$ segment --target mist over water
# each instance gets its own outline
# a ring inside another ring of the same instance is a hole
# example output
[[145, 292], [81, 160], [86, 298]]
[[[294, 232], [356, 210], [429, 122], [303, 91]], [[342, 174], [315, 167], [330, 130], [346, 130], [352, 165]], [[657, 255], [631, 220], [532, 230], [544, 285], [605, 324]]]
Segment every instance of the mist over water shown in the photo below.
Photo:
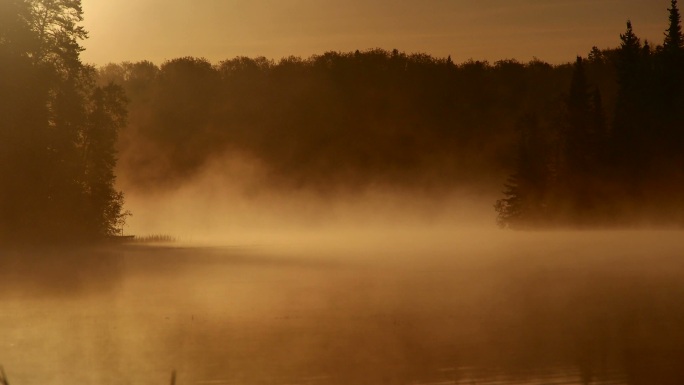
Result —
[[140, 236], [166, 234], [183, 243], [206, 245], [239, 246], [277, 243], [279, 248], [290, 244], [299, 247], [312, 243], [343, 246], [356, 243], [387, 241], [391, 243], [408, 239], [443, 235], [448, 239], [458, 232], [495, 229], [492, 203], [496, 197], [488, 188], [439, 189], [399, 187], [389, 184], [375, 183], [347, 188], [336, 186], [326, 189], [280, 185], [277, 179], [252, 158], [224, 156], [215, 160], [196, 175], [177, 187], [157, 190], [137, 189], [136, 184], [123, 178], [122, 187], [126, 192], [126, 207], [134, 213], [128, 220], [123, 232]]
[[0, 282], [0, 329], [4, 331], [0, 360], [12, 384], [51, 383], [145, 384], [168, 383], [175, 369], [177, 384], [549, 384], [679, 384], [684, 377], [680, 365], [684, 343], [683, 320], [684, 269], [682, 231], [626, 230], [596, 231], [503, 231], [493, 226], [490, 197], [468, 190], [452, 194], [373, 187], [360, 192], [275, 189], [261, 182], [253, 169], [224, 180], [210, 170], [177, 190], [153, 193], [133, 192], [127, 196], [128, 208], [135, 212], [125, 233], [138, 235], [165, 234], [178, 240], [167, 244], [119, 244], [73, 250], [42, 249], [14, 251], [2, 256], [3, 278]]
[[680, 385], [684, 383], [684, 244], [681, 240], [684, 214], [684, 40], [677, 0], [671, 0], [663, 43], [641, 41], [630, 20], [617, 48], [593, 48], [573, 63], [552, 65], [538, 59], [455, 62], [450, 58], [378, 48], [345, 52], [328, 51], [305, 58], [236, 57], [216, 63], [197, 57], [174, 58], [158, 65], [148, 61], [126, 62], [95, 68], [80, 61], [81, 41], [86, 38], [81, 1], [11, 0], [0, 4], [0, 384], [205, 385], [242, 384], [412, 384], [579, 384]]
[[[452, 212], [428, 210], [429, 203], [404, 204], [403, 216], [390, 209], [401, 200], [397, 197], [357, 203], [369, 214], [343, 216], [332, 207], [319, 222], [311, 221], [324, 199], [312, 204], [317, 210], [306, 211], [304, 203], [276, 209], [276, 201], [256, 212], [263, 195], [237, 213], [220, 206], [211, 220], [211, 200], [204, 205], [157, 203], [177, 211], [159, 212], [160, 226], [165, 215], [190, 218], [185, 227], [160, 227], [158, 231], [180, 231], [180, 242], [168, 245], [125, 245], [72, 251], [38, 250], [3, 258], [4, 279], [0, 285], [0, 326], [5, 332], [0, 358], [12, 383], [70, 383], [135, 384], [167, 383], [176, 369], [178, 384], [304, 384], [531, 383], [585, 383], [676, 384], [684, 377], [678, 363], [682, 359], [684, 307], [679, 300], [684, 292], [684, 248], [679, 231], [553, 231], [519, 232], [502, 231], [475, 220], [473, 227], [441, 217]], [[292, 212], [304, 213], [315, 226], [284, 226]], [[247, 218], [253, 215], [252, 227], [244, 231], [230, 221], [230, 214]], [[202, 232], [215, 227], [223, 217], [228, 225], [202, 239]], [[141, 206], [155, 211], [154, 199]]]
[[436, 384], [507, 383], [650, 384], [678, 384], [684, 377], [679, 367], [684, 337], [679, 325], [684, 321], [684, 306], [678, 302], [684, 292], [681, 231], [629, 230], [595, 231], [504, 231], [495, 227], [489, 189], [434, 190], [370, 184], [358, 190], [282, 187], [253, 161], [223, 158], [175, 189], [138, 190], [124, 178], [120, 181], [127, 192], [127, 208], [134, 213], [123, 233], [141, 236], [164, 235], [177, 241], [164, 244], [118, 244], [73, 250], [42, 249], [14, 251], [2, 257], [4, 277], [0, 284], [0, 328], [5, 331], [0, 360], [13, 384], [66, 383], [137, 384], [168, 383], [175, 369], [177, 384]]

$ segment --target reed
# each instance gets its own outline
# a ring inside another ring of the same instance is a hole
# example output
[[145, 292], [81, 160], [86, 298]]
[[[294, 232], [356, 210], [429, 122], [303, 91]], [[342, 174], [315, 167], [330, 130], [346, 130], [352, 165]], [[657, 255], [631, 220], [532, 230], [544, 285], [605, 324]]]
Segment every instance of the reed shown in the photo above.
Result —
[[134, 236], [132, 239], [133, 242], [140, 243], [172, 243], [177, 241], [176, 237], [166, 234], [150, 234], [152, 235], [138, 236]]
[[9, 381], [8, 380], [5, 372], [3, 367], [1, 365], [0, 367], [0, 385], [9, 385]]

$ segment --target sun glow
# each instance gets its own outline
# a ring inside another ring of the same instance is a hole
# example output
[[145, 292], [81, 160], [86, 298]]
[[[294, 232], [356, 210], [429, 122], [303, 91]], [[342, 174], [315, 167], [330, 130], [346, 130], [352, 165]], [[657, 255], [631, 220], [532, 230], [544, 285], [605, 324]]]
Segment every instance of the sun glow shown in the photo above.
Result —
[[578, 54], [585, 55], [594, 44], [602, 48], [617, 45], [626, 17], [631, 17], [639, 36], [654, 42], [661, 38], [662, 13], [669, 4], [669, 0], [658, 0], [661, 6], [654, 6], [653, 0], [633, 0], [621, 5], [621, 12], [614, 12], [614, 2], [583, 2], [583, 7], [577, 7], [577, 2], [549, 1], [541, 5], [533, 0], [473, 2], [460, 1], [430, 2], [429, 6], [418, 2], [397, 4], [386, 0], [368, 2], [357, 0], [342, 2], [332, 0], [288, 2], [273, 0], [252, 1], [242, 0], [223, 1], [209, 0], [198, 1], [122, 0], [115, 1], [84, 0], [85, 26], [91, 32], [84, 56], [86, 61], [101, 65], [111, 62], [150, 60], [159, 64], [165, 60], [183, 56], [203, 57], [215, 62], [238, 56], [264, 56], [275, 59], [292, 55], [306, 57], [328, 51], [353, 51], [379, 47], [390, 50], [394, 48], [410, 52], [426, 52], [436, 56], [451, 56], [457, 63], [472, 58], [494, 61], [504, 58], [515, 58], [524, 62], [535, 57], [554, 63], [569, 62]]

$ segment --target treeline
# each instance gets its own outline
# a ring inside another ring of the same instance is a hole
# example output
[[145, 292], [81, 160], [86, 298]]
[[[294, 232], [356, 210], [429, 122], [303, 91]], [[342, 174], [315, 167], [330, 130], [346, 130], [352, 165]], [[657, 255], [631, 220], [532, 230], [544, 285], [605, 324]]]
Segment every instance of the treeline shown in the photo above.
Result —
[[0, 244], [23, 242], [92, 240], [115, 234], [126, 217], [122, 211], [123, 195], [114, 188], [115, 147], [118, 128], [124, 126], [126, 114], [123, 90], [115, 85], [96, 87], [96, 70], [81, 63], [79, 55], [82, 50], [79, 41], [88, 36], [79, 23], [83, 20], [80, 0], [2, 0], [0, 7]]
[[250, 157], [266, 167], [269, 182], [281, 187], [301, 187], [319, 189], [355, 189], [381, 184], [405, 188], [443, 189], [465, 184], [487, 184], [491, 189], [499, 185], [514, 157], [513, 144], [516, 138], [516, 121], [523, 111], [553, 109], [568, 86], [572, 69], [569, 65], [553, 66], [538, 60], [527, 63], [505, 60], [492, 63], [473, 61], [455, 65], [450, 58], [375, 49], [361, 52], [330, 52], [305, 59], [290, 57], [276, 62], [262, 58], [240, 57], [213, 64], [204, 59], [188, 57], [167, 61], [159, 67], [149, 62], [111, 64], [99, 69], [100, 82], [121, 84], [130, 99], [130, 123], [122, 133], [120, 170], [131, 188], [149, 189], [170, 187], [195, 174], [212, 158], [230, 153]]
[[[560, 105], [562, 112], [558, 119], [544, 119], [544, 111], [533, 110], [519, 121], [518, 153], [515, 170], [506, 186], [504, 198], [495, 203], [499, 224], [504, 227], [533, 227], [545, 225], [608, 226], [619, 224], [684, 225], [684, 41], [681, 28], [681, 20], [676, 0], [672, 0], [669, 10], [669, 23], [663, 44], [654, 46], [639, 39], [628, 21], [626, 33], [622, 34], [620, 47], [611, 53], [609, 62], [615, 69], [616, 96], [605, 101], [599, 79], [591, 70], [597, 60], [597, 52], [587, 60], [577, 58], [566, 98]], [[606, 105], [612, 110], [612, 114], [607, 114]]]
[[646, 220], [659, 223], [681, 223], [684, 191], [682, 176], [682, 84], [681, 33], [677, 1], [673, 0], [664, 44], [656, 46], [639, 40], [629, 23], [619, 48], [601, 50], [595, 47], [577, 63], [552, 66], [539, 60], [523, 63], [507, 59], [493, 63], [473, 61], [457, 64], [450, 59], [378, 49], [352, 52], [330, 52], [305, 59], [290, 56], [277, 62], [263, 58], [239, 57], [214, 64], [202, 58], [187, 57], [170, 60], [158, 66], [149, 62], [111, 64], [98, 69], [98, 84], [119, 84], [130, 99], [128, 126], [122, 132], [120, 169], [132, 189], [162, 189], [187, 181], [214, 159], [234, 154], [257, 162], [268, 170], [267, 182], [281, 188], [347, 189], [353, 191], [376, 185], [443, 191], [465, 186], [486, 191], [498, 191], [502, 179], [512, 172], [504, 192], [506, 196], [495, 204], [499, 224], [507, 228], [549, 225], [616, 225]]

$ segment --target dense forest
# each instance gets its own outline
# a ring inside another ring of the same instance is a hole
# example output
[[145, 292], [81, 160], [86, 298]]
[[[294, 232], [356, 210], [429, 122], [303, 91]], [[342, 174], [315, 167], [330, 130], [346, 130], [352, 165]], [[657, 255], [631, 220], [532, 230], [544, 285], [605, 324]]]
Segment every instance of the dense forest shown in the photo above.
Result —
[[504, 227], [565, 226], [664, 225], [684, 223], [684, 187], [682, 65], [682, 38], [677, 0], [671, 1], [670, 20], [662, 46], [640, 41], [629, 22], [618, 48], [601, 50], [595, 47], [573, 64], [551, 65], [536, 59], [527, 63], [506, 59], [492, 63], [471, 60], [457, 65], [449, 58], [378, 49], [350, 52], [329, 52], [307, 58], [287, 57], [277, 62], [264, 58], [239, 57], [214, 64], [202, 58], [186, 57], [167, 61], [160, 66], [147, 62], [112, 64], [99, 68], [99, 83], [122, 85], [130, 99], [130, 123], [122, 133], [121, 172], [135, 189], [161, 189], [175, 186], [192, 177], [212, 159], [234, 153], [266, 166], [269, 183], [280, 188], [311, 188], [323, 191], [361, 191], [369, 186], [388, 185], [399, 189], [443, 192], [466, 187], [481, 191], [499, 190], [507, 175], [503, 198], [495, 203], [499, 224]]
[[2, 241], [22, 239], [92, 239], [114, 235], [125, 221], [123, 194], [115, 188], [115, 171], [126, 179], [126, 188], [141, 192], [172, 188], [187, 182], [214, 160], [233, 155], [260, 164], [267, 172], [267, 188], [354, 192], [380, 185], [410, 191], [447, 192], [465, 188], [498, 192], [507, 176], [502, 198], [496, 202], [497, 221], [502, 227], [662, 225], [684, 224], [684, 46], [677, 0], [672, 0], [664, 42], [658, 46], [639, 40], [629, 21], [618, 48], [592, 49], [573, 64], [552, 65], [536, 59], [526, 63], [506, 59], [494, 63], [472, 60], [458, 64], [447, 58], [378, 49], [350, 52], [329, 52], [308, 58], [288, 57], [279, 60], [239, 57], [214, 64], [202, 58], [182, 57], [157, 65], [147, 61], [106, 65], [98, 68], [81, 63], [79, 41], [85, 38], [80, 0], [9, 0], [0, 2], [0, 180], [0, 236]]
[[114, 189], [117, 131], [125, 124], [126, 110], [123, 89], [114, 85], [96, 87], [96, 69], [81, 63], [79, 56], [82, 49], [78, 42], [88, 35], [79, 24], [83, 18], [79, 0], [2, 0], [0, 4], [0, 182], [0, 243], [46, 241], [53, 242], [95, 240], [115, 234], [125, 218], [122, 193]]
[[[578, 57], [573, 69], [570, 85], [561, 106], [562, 112], [558, 119], [548, 122], [539, 118], [540, 112], [533, 110], [520, 120], [515, 169], [504, 191], [505, 197], [495, 203], [499, 224], [505, 227], [526, 227], [543, 225], [610, 226], [618, 224], [651, 225], [684, 224], [684, 41], [681, 28], [681, 19], [676, 0], [672, 0], [669, 10], [669, 22], [662, 45], [652, 46], [648, 41], [642, 44], [628, 20], [626, 33], [620, 35], [621, 45], [609, 55], [609, 65], [615, 69], [616, 96], [607, 100], [602, 98], [603, 88], [592, 68], [597, 64], [593, 57], [586, 61]], [[613, 112], [607, 115], [606, 108]]]
[[471, 61], [458, 65], [447, 58], [375, 49], [345, 53], [330, 52], [305, 59], [290, 57], [276, 62], [263, 58], [239, 57], [213, 65], [205, 59], [186, 57], [167, 61], [159, 67], [149, 62], [111, 64], [99, 69], [100, 84], [116, 83], [123, 87], [131, 101], [129, 125], [122, 131], [120, 171], [132, 189], [165, 189], [186, 181], [214, 158], [238, 153], [264, 165], [269, 172], [268, 183], [281, 188], [309, 188], [325, 191], [358, 191], [368, 186], [389, 185], [397, 188], [443, 190], [464, 185], [484, 185], [497, 189], [514, 159], [517, 119], [523, 111], [541, 110], [554, 114], [573, 69], [568, 65], [555, 67], [538, 60], [523, 64], [511, 59], [493, 63]]

